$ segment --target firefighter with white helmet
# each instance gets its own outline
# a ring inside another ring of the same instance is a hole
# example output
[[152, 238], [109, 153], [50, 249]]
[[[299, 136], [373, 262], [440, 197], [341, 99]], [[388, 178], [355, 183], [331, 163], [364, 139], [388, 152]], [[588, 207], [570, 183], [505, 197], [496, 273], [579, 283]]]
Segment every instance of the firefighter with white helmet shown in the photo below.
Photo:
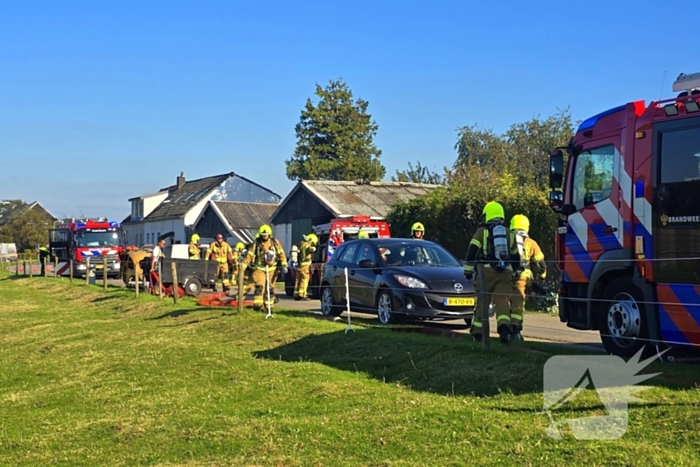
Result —
[[310, 273], [310, 268], [313, 261], [313, 257], [318, 244], [318, 237], [312, 233], [305, 236], [305, 239], [299, 244], [299, 262], [296, 271], [296, 277], [294, 293], [294, 299], [298, 301], [307, 301], [311, 299], [307, 295]]
[[526, 298], [526, 289], [532, 280], [535, 273], [540, 279], [545, 279], [547, 270], [544, 254], [536, 241], [529, 237], [529, 219], [525, 216], [521, 214], [516, 214], [511, 220], [510, 229], [514, 232], [523, 264], [525, 268], [523, 272], [514, 276], [514, 281], [513, 286], [515, 290], [510, 302], [511, 318], [511, 337], [523, 339], [521, 335]]
[[[278, 240], [272, 237], [272, 230], [270, 226], [266, 224], [260, 227], [255, 241], [248, 249], [246, 257], [243, 260], [243, 264], [253, 268], [253, 281], [255, 285], [254, 296], [254, 309], [261, 310], [268, 307], [271, 309], [275, 301], [274, 287], [278, 273], [277, 268], [281, 268], [286, 274], [288, 271], [288, 265], [286, 256], [281, 244]], [[269, 291], [269, 302], [268, 299], [268, 289]]]
[[425, 229], [422, 223], [418, 222], [417, 222], [412, 225], [411, 231], [412, 233], [411, 238], [414, 239], [424, 239]]
[[201, 258], [200, 241], [200, 236], [196, 233], [191, 236], [191, 240], [188, 249], [189, 259], [193, 260], [197, 260]]
[[[504, 210], [501, 204], [492, 201], [486, 204], [483, 211], [484, 222], [477, 230], [470, 242], [466, 257], [465, 275], [468, 280], [472, 280], [476, 263], [482, 263], [484, 277], [479, 281], [485, 284], [484, 297], [487, 303], [493, 303], [496, 315], [498, 333], [502, 343], [509, 343], [511, 331], [510, 299], [513, 294], [513, 275], [520, 273], [523, 269], [515, 235], [512, 231], [505, 226], [505, 217]], [[482, 340], [482, 324], [478, 316], [474, 318], [470, 331], [476, 340]], [[477, 289], [481, 286], [477, 282]], [[479, 305], [480, 310], [483, 304]]]

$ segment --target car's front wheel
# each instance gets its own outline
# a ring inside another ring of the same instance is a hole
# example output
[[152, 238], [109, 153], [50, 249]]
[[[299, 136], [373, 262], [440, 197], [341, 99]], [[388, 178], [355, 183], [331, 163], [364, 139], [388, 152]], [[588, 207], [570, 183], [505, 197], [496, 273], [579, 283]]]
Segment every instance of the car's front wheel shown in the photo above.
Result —
[[342, 312], [341, 306], [337, 304], [333, 296], [332, 290], [329, 285], [325, 285], [322, 287], [321, 298], [321, 311], [324, 316], [339, 316]]
[[398, 317], [393, 309], [393, 299], [390, 291], [386, 290], [382, 290], [378, 295], [377, 300], [377, 312], [379, 320], [381, 323], [386, 325], [391, 324], [398, 322]]

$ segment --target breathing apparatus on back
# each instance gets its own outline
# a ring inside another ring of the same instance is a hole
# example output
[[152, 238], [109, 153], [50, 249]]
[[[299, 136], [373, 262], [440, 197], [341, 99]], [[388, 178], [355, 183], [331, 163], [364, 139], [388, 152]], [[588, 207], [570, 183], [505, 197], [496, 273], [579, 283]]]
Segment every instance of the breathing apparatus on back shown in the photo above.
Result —
[[516, 241], [521, 260], [524, 264], [526, 257], [525, 253], [524, 240], [528, 237], [529, 225], [529, 221], [527, 217], [521, 214], [516, 214], [511, 220], [510, 228], [515, 234]]
[[484, 216], [484, 220], [489, 231], [491, 241], [493, 248], [493, 259], [497, 263], [492, 265], [496, 270], [505, 270], [507, 266], [505, 262], [509, 259], [508, 236], [508, 229], [504, 226], [505, 217], [503, 208], [499, 203], [493, 202], [489, 202], [484, 208], [483, 212]]

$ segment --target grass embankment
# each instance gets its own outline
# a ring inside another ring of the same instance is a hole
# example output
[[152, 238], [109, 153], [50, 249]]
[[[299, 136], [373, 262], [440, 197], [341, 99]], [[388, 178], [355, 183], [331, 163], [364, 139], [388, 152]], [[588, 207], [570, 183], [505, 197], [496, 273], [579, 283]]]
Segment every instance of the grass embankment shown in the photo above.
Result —
[[[547, 353], [504, 348], [495, 341], [489, 354], [467, 340], [425, 336], [354, 324], [356, 332], [344, 333], [345, 325], [282, 312], [266, 322], [264, 315], [247, 310], [238, 316], [233, 310], [197, 308], [190, 299], [178, 304], [143, 295], [137, 302], [130, 292], [112, 289], [104, 295], [99, 286], [69, 285], [66, 280], [12, 278], [0, 277], [0, 465], [239, 465], [374, 465], [397, 466], [486, 465], [697, 465], [700, 423], [698, 412], [700, 393], [693, 386], [698, 367], [663, 365], [664, 375], [645, 383], [656, 386], [639, 394], [650, 403], [631, 407], [628, 433], [618, 441], [553, 440], [544, 433], [550, 421], [542, 412], [542, 373]], [[588, 393], [558, 419], [601, 413], [600, 401]], [[548, 346], [527, 344], [543, 351]]]

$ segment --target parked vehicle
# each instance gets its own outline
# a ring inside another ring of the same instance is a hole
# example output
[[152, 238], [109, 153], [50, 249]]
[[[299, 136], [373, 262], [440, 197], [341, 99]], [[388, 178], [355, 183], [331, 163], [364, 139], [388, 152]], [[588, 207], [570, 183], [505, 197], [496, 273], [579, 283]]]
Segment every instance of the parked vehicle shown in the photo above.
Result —
[[17, 249], [15, 243], [0, 243], [0, 261], [17, 261], [18, 257]]
[[346, 283], [345, 268], [348, 268], [348, 283], [350, 306], [354, 311], [376, 313], [381, 323], [386, 324], [394, 323], [407, 316], [420, 319], [441, 320], [464, 319], [469, 327], [472, 323], [476, 302], [476, 294], [472, 283], [466, 280], [461, 263], [439, 244], [423, 240], [382, 238], [344, 242], [322, 269], [321, 291], [322, 313], [327, 316], [339, 316], [346, 307]]
[[121, 226], [116, 222], [102, 218], [75, 221], [59, 225], [54, 229], [49, 229], [49, 246], [52, 257], [58, 258], [58, 275], [70, 276], [70, 260], [73, 260], [74, 275], [83, 276], [89, 273], [86, 260], [90, 260], [90, 271], [102, 271], [104, 266], [103, 261], [106, 256], [107, 262], [107, 273], [109, 277], [117, 277], [121, 276], [120, 267], [120, 256], [123, 250], [123, 238]]
[[[320, 284], [322, 267], [333, 255], [336, 249], [346, 241], [357, 239], [361, 231], [366, 232], [370, 238], [391, 238], [388, 222], [382, 217], [356, 216], [341, 216], [328, 223], [319, 225], [313, 227], [313, 233], [318, 236], [319, 242], [310, 270], [308, 293], [311, 298], [320, 298]], [[295, 287], [297, 262], [290, 261], [289, 273], [285, 275], [285, 291], [287, 296], [292, 296]], [[289, 257], [294, 257], [291, 251]]]
[[[676, 98], [655, 102], [636, 101], [605, 111], [586, 120], [580, 125], [567, 147], [553, 149], [550, 160], [550, 206], [560, 217], [556, 238], [556, 258], [564, 275], [559, 290], [559, 315], [568, 327], [581, 330], [599, 330], [606, 351], [622, 357], [632, 356], [644, 346], [700, 346], [700, 178], [700, 72], [692, 75], [681, 75], [673, 85], [673, 92], [679, 92]], [[562, 148], [568, 152], [566, 166]]]

